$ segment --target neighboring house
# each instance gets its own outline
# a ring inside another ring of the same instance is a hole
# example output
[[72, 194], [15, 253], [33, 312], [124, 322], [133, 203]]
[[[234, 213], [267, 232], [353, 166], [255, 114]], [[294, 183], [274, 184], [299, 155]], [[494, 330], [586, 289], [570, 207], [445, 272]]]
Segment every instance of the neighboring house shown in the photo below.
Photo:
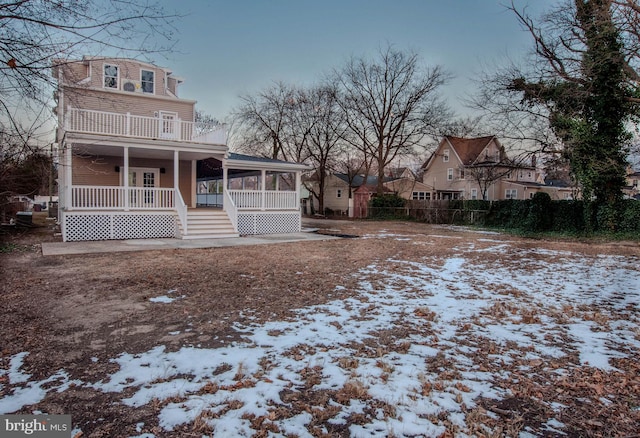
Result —
[[[132, 59], [87, 57], [81, 60], [59, 60], [54, 63], [53, 76], [59, 83], [55, 95], [57, 104], [59, 155], [59, 219], [64, 241], [169, 237], [198, 238], [270, 233], [297, 232], [301, 227], [299, 198], [300, 174], [307, 166], [228, 153], [223, 127], [195, 122], [195, 101], [179, 98], [179, 85], [184, 81], [170, 70]], [[223, 201], [214, 203], [220, 208], [198, 208], [198, 160], [212, 160], [221, 171], [218, 185]], [[244, 183], [250, 175], [257, 183], [250, 187]]]
[[[377, 177], [372, 176], [364, 177], [364, 175], [356, 175], [351, 178], [351, 185], [349, 175], [342, 173], [334, 173], [327, 176], [325, 180], [324, 201], [324, 207], [325, 211], [318, 213], [325, 214], [330, 214], [343, 215], [353, 217], [353, 192], [364, 183], [368, 185], [377, 185]], [[319, 206], [318, 200], [313, 198], [314, 210], [318, 212]], [[309, 180], [307, 184], [314, 184], [313, 180]]]
[[431, 194], [433, 191], [433, 187], [429, 186], [418, 180], [412, 171], [408, 168], [398, 168], [390, 170], [388, 177], [383, 184], [386, 189], [395, 194], [407, 200], [424, 200], [430, 198]]
[[636, 199], [640, 199], [640, 172], [629, 169], [626, 176], [626, 185], [623, 192], [626, 197]]
[[[324, 199], [325, 212], [352, 217], [362, 217], [363, 207], [363, 202], [368, 202], [372, 196], [376, 193], [378, 177], [374, 176], [354, 175], [350, 183], [348, 175], [341, 173], [336, 173], [326, 176]], [[406, 199], [425, 199], [426, 194], [431, 194], [433, 188], [417, 180], [409, 168], [399, 168], [390, 170], [383, 183], [385, 193], [389, 194], [393, 193]], [[314, 210], [318, 211], [318, 200], [314, 199]], [[357, 199], [358, 207], [354, 195], [357, 191], [360, 194]], [[306, 183], [313, 184], [313, 179]], [[363, 185], [367, 187], [360, 190]]]
[[541, 190], [549, 194], [552, 200], [569, 200], [576, 199], [578, 191], [576, 187], [564, 180], [560, 179], [554, 179], [544, 178], [544, 185]]
[[565, 187], [547, 186], [540, 178], [535, 165], [535, 160], [529, 165], [523, 165], [512, 161], [507, 155], [504, 148], [494, 136], [474, 138], [464, 138], [447, 136], [442, 139], [435, 151], [423, 166], [423, 183], [432, 188], [431, 192], [424, 195], [426, 200], [459, 199], [482, 199], [491, 200], [514, 199], [528, 199], [538, 192], [547, 192], [555, 199], [565, 199], [566, 192], [573, 193]]

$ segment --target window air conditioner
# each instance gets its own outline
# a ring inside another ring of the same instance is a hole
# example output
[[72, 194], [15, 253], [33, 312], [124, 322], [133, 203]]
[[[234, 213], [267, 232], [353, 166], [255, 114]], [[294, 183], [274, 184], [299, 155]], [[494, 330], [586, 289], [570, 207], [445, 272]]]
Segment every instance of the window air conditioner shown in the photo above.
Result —
[[140, 81], [130, 80], [124, 80], [122, 84], [122, 91], [133, 92], [138, 93], [142, 93], [142, 88], [141, 83]]

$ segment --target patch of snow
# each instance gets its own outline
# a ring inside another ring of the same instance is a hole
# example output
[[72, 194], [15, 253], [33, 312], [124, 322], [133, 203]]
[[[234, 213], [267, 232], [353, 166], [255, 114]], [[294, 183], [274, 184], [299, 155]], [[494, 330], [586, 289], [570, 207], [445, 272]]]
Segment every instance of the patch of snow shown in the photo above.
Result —
[[[484, 250], [461, 243], [457, 256], [444, 259], [428, 253], [420, 261], [384, 260], [357, 271], [358, 286], [351, 297], [299, 309], [294, 320], [259, 323], [247, 312], [249, 322], [232, 326], [244, 339], [213, 350], [186, 346], [171, 352], [161, 345], [139, 354], [124, 353], [110, 360], [119, 368], [103, 381], [85, 384], [99, 391], [128, 394], [121, 400], [126, 406], [143, 407], [154, 400], [179, 399], [165, 404], [158, 416], [159, 425], [168, 432], [199, 417], [211, 427], [215, 436], [252, 436], [250, 418], [264, 416], [284, 434], [308, 437], [313, 415], [304, 411], [287, 418], [269, 418], [274, 406], [286, 406], [283, 394], [295, 394], [308, 385], [307, 376], [311, 371], [317, 375], [312, 391], [340, 391], [348, 385], [358, 386], [362, 394], [340, 404], [333, 397], [329, 404], [340, 408], [327, 424], [346, 425], [350, 415], [361, 415], [365, 420], [349, 426], [350, 436], [438, 436], [447, 430], [443, 422], [433, 423], [429, 418], [441, 418], [464, 430], [466, 409], [474, 409], [479, 398], [501, 399], [511, 394], [497, 382], [512, 377], [509, 369], [481, 370], [474, 359], [479, 351], [491, 345], [490, 359], [499, 365], [516, 363], [520, 370], [533, 373], [544, 361], [578, 353], [582, 364], [612, 371], [610, 360], [640, 349], [637, 333], [640, 284], [636, 260], [619, 257], [589, 257], [567, 252], [525, 249], [497, 264], [486, 261], [486, 251], [501, 253], [512, 250], [509, 244], [495, 244]], [[25, 352], [11, 358], [8, 381], [13, 385], [8, 396], [0, 400], [0, 413], [11, 411], [44, 398], [46, 381], [30, 382], [30, 375], [20, 373]], [[553, 419], [546, 423], [547, 430], [560, 434], [563, 424]], [[57, 390], [70, 382], [60, 371], [49, 379], [59, 380]], [[390, 416], [372, 402], [391, 404], [395, 412]], [[171, 302], [176, 289], [154, 302]], [[559, 412], [567, 407], [556, 403], [550, 407]], [[423, 386], [437, 381], [439, 386], [425, 390]], [[535, 436], [530, 430], [524, 430], [520, 437]], [[585, 312], [588, 308], [601, 309], [599, 314]], [[560, 376], [568, 372], [561, 368], [554, 371]], [[399, 237], [380, 233], [377, 237]], [[334, 290], [347, 290], [341, 284]]]
[[177, 298], [172, 298], [165, 295], [161, 296], [155, 297], [149, 299], [150, 302], [155, 303], [171, 303], [177, 300]]
[[39, 403], [46, 395], [48, 391], [55, 390], [58, 392], [62, 392], [68, 389], [71, 384], [80, 384], [81, 382], [77, 380], [69, 380], [68, 374], [64, 371], [58, 371], [47, 378], [39, 381], [30, 381], [31, 374], [25, 374], [20, 371], [23, 359], [30, 353], [22, 352], [15, 355], [11, 358], [9, 371], [6, 373], [8, 378], [8, 387], [0, 401], [0, 415], [16, 412], [24, 406]]

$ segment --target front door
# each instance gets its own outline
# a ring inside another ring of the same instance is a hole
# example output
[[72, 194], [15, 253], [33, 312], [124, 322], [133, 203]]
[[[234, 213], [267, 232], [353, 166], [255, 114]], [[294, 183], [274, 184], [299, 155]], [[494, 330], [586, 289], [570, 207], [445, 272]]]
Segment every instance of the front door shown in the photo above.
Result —
[[133, 207], [150, 207], [154, 205], [154, 198], [155, 194], [154, 190], [144, 190], [158, 187], [159, 183], [159, 169], [147, 168], [129, 168], [129, 186], [133, 189], [130, 193], [130, 205]]

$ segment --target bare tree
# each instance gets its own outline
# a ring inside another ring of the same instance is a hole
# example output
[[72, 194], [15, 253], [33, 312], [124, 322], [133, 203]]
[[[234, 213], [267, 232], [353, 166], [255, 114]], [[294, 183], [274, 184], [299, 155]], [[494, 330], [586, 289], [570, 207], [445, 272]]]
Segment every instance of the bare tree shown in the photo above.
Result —
[[438, 90], [447, 80], [448, 76], [441, 67], [421, 69], [417, 54], [395, 50], [390, 46], [379, 51], [377, 59], [353, 58], [341, 69], [335, 72], [335, 78], [341, 89], [340, 103], [346, 115], [346, 122], [351, 132], [349, 139], [352, 145], [374, 161], [377, 166], [378, 180], [377, 193], [383, 194], [384, 169], [397, 157], [421, 145], [425, 137], [449, 115], [446, 107], [439, 97]]
[[305, 142], [306, 156], [314, 168], [314, 184], [309, 184], [307, 187], [314, 197], [318, 199], [319, 211], [324, 212], [324, 198], [326, 179], [329, 174], [336, 167], [338, 156], [347, 146], [344, 140], [346, 128], [344, 121], [343, 114], [338, 105], [336, 87], [332, 84], [325, 84], [301, 91], [298, 114], [300, 118], [301, 136]]
[[238, 131], [235, 141], [239, 150], [249, 153], [255, 154], [274, 159], [292, 160], [301, 158], [304, 145], [303, 139], [300, 138], [297, 123], [298, 100], [301, 93], [294, 87], [282, 82], [278, 82], [254, 96], [244, 95], [240, 97], [242, 103], [233, 115], [235, 127]]
[[469, 116], [462, 118], [454, 119], [444, 123], [439, 128], [438, 126], [433, 139], [437, 144], [444, 136], [451, 136], [464, 138], [467, 137], [479, 137], [493, 135], [495, 131], [488, 130], [484, 124], [481, 116]]
[[196, 108], [195, 114], [196, 130], [196, 134], [203, 134], [208, 132], [212, 129], [214, 129], [222, 124], [218, 119], [211, 115], [204, 112], [203, 110]]
[[59, 1], [37, 0], [15, 0], [0, 4], [0, 56], [3, 61], [0, 65], [0, 112], [4, 129], [20, 130], [14, 116], [17, 103], [27, 104], [39, 111], [41, 107], [50, 104], [53, 82], [50, 74], [52, 60], [77, 58], [86, 54], [109, 54], [133, 57], [161, 52], [167, 49], [173, 37], [172, 20], [176, 15], [167, 15], [159, 5], [149, 1], [105, 0], [63, 0]]
[[[50, 74], [53, 60], [79, 58], [84, 55], [108, 55], [134, 57], [149, 56], [163, 52], [170, 46], [173, 36], [172, 20], [178, 16], [166, 14], [159, 5], [150, 1], [106, 0], [13, 0], [0, 3], [0, 135], [3, 140], [0, 156], [0, 171], [4, 176], [22, 162], [28, 164], [30, 155], [40, 155], [41, 148], [52, 142], [53, 115], [50, 109], [53, 105], [54, 81]], [[3, 179], [3, 184], [11, 179]]]
[[353, 199], [353, 190], [356, 178], [360, 176], [363, 178], [361, 183], [366, 184], [369, 176], [372, 165], [371, 161], [372, 157], [364, 154], [362, 151], [352, 147], [345, 147], [340, 150], [335, 167], [335, 172], [344, 175], [345, 178], [348, 185], [348, 199]]

